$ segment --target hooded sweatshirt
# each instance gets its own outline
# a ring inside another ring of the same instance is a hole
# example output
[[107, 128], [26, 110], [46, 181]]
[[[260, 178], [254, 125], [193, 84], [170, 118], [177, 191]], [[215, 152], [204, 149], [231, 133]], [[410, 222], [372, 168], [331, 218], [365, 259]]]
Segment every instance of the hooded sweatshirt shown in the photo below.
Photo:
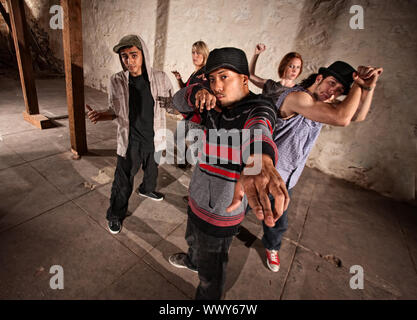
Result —
[[[117, 154], [125, 158], [128, 145], [129, 131], [129, 71], [121, 71], [112, 75], [109, 82], [108, 93], [108, 105], [109, 111], [116, 115], [115, 121], [117, 122]], [[166, 149], [166, 135], [165, 131], [166, 125], [166, 120], [165, 111], [161, 106], [161, 101], [160, 97], [172, 97], [173, 87], [168, 77], [165, 72], [154, 70], [151, 66], [148, 50], [142, 38], [138, 36], [142, 46], [142, 50], [144, 65], [149, 80], [151, 92], [154, 102], [154, 116], [153, 120], [154, 136], [154, 144], [156, 152]]]
[[173, 98], [174, 107], [183, 114], [195, 113], [194, 121], [206, 127], [203, 137], [203, 147], [199, 154], [199, 159], [191, 180], [189, 188], [189, 208], [188, 213], [193, 222], [204, 232], [216, 237], [226, 237], [234, 235], [238, 232], [238, 227], [243, 220], [248, 202], [245, 195], [240, 206], [230, 213], [226, 212], [227, 207], [232, 203], [235, 187], [245, 163], [250, 154], [259, 153], [269, 154], [276, 165], [278, 157], [278, 151], [272, 138], [276, 123], [276, 114], [272, 101], [260, 95], [256, 95], [250, 92], [246, 97], [236, 103], [230, 108], [224, 108], [220, 113], [214, 110], [199, 112], [194, 109], [195, 102], [194, 95], [197, 90], [201, 88], [200, 83], [196, 85], [182, 89], [175, 94]]

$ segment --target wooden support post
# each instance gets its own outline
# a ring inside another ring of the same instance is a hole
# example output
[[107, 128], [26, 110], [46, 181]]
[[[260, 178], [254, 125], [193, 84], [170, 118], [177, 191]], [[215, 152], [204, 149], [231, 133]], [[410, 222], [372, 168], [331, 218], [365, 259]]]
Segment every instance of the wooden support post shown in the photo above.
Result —
[[11, 26], [10, 19], [8, 14], [3, 6], [3, 5], [0, 1], [0, 11], [4, 19], [10, 30], [11, 30]]
[[71, 146], [71, 150], [77, 157], [87, 153], [86, 128], [85, 120], [83, 61], [82, 26], [81, 0], [61, 0], [61, 4], [63, 9], [64, 19], [63, 37], [65, 66], [66, 84], [68, 110]]
[[10, 12], [11, 24], [19, 70], [22, 88], [26, 109], [23, 113], [24, 119], [41, 129], [52, 127], [52, 122], [47, 118], [39, 114], [39, 109], [34, 74], [30, 50], [28, 44], [28, 28], [26, 22], [23, 0], [8, 0], [8, 5]]

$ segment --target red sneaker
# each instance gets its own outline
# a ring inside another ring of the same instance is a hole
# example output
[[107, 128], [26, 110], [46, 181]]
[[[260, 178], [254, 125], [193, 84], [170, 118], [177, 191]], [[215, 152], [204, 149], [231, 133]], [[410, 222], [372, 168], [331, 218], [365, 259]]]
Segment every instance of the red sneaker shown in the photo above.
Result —
[[278, 272], [280, 268], [280, 262], [279, 255], [277, 250], [270, 250], [266, 249], [267, 263], [268, 266], [270, 270], [274, 272]]

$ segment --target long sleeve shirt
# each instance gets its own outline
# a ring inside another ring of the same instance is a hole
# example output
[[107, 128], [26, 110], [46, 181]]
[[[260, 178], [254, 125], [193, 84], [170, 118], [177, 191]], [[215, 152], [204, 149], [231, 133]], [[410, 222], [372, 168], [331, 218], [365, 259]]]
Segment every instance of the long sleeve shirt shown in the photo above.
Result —
[[174, 107], [183, 114], [193, 113], [192, 121], [204, 125], [207, 129], [202, 133], [203, 147], [199, 154], [199, 160], [193, 174], [189, 188], [189, 195], [190, 217], [197, 226], [205, 233], [219, 237], [227, 237], [237, 233], [239, 225], [243, 220], [248, 202], [245, 196], [239, 208], [231, 212], [226, 212], [227, 207], [232, 203], [235, 185], [239, 178], [248, 157], [252, 154], [266, 154], [270, 155], [275, 164], [278, 159], [278, 151], [272, 138], [276, 124], [276, 114], [272, 101], [261, 96], [250, 93], [244, 98], [228, 108], [223, 108], [220, 113], [214, 110], [199, 112], [193, 107], [195, 104], [194, 95], [202, 86], [197, 84], [178, 91], [173, 98]]

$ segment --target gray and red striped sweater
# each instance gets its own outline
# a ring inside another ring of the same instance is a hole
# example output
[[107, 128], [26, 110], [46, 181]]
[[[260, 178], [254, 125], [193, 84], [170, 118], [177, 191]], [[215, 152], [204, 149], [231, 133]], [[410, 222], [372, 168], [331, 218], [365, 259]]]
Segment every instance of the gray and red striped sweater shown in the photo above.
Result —
[[199, 150], [199, 158], [189, 186], [189, 206], [188, 213], [193, 222], [205, 233], [218, 237], [224, 237], [235, 235], [238, 231], [239, 225], [243, 221], [248, 203], [245, 196], [239, 208], [229, 213], [225, 211], [232, 202], [235, 185], [244, 167], [245, 162], [249, 155], [256, 153], [269, 154], [276, 165], [278, 157], [278, 151], [272, 138], [276, 125], [276, 112], [272, 101], [264, 96], [255, 94], [251, 92], [244, 98], [229, 108], [223, 108], [221, 112], [204, 110], [201, 114], [194, 108], [195, 102], [194, 96], [197, 91], [202, 88], [201, 83], [182, 89], [175, 94], [173, 98], [174, 107], [185, 115], [195, 114], [189, 119], [205, 126], [202, 150]]

